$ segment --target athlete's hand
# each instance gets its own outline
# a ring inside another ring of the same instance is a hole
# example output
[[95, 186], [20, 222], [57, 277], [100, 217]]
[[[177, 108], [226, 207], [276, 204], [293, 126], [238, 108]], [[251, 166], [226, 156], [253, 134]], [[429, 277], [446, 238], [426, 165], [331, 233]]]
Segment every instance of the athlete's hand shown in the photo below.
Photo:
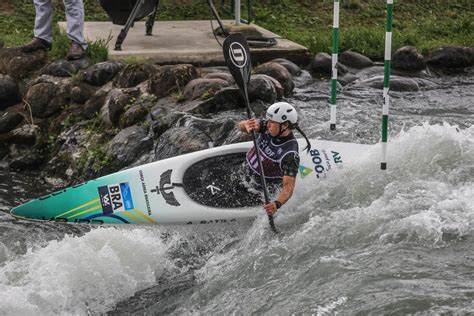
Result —
[[246, 121], [246, 129], [247, 133], [251, 133], [253, 131], [258, 131], [260, 127], [260, 126], [259, 122], [254, 118], [253, 118]]
[[275, 202], [271, 202], [269, 203], [264, 205], [264, 208], [267, 214], [270, 216], [275, 214], [277, 210], [277, 206], [276, 206]]

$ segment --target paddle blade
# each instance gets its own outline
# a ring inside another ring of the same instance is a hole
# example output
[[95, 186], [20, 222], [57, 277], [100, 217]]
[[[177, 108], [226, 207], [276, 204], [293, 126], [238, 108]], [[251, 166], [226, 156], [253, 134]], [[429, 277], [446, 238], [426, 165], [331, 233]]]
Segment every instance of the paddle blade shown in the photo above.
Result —
[[235, 33], [230, 35], [224, 40], [223, 47], [223, 52], [226, 63], [234, 79], [244, 95], [244, 97], [247, 97], [247, 86], [250, 79], [251, 65], [250, 52], [248, 44], [245, 37], [239, 33]]

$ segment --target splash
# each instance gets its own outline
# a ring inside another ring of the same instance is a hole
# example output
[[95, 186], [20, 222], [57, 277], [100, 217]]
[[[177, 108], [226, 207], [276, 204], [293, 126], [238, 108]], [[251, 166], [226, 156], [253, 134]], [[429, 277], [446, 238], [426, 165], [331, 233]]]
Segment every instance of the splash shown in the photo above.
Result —
[[45, 247], [38, 249], [29, 249], [26, 254], [0, 267], [0, 314], [73, 314], [104, 313], [121, 300], [155, 283], [157, 277], [168, 267], [168, 262], [165, 253], [166, 248], [156, 231], [141, 229], [124, 230], [112, 228], [98, 228], [80, 237], [67, 236], [59, 241], [52, 241]]

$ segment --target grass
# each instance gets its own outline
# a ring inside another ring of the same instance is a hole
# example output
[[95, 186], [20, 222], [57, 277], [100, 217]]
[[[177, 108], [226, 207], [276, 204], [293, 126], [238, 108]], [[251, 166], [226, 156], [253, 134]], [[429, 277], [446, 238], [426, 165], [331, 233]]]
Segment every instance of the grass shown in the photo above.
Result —
[[[434, 48], [445, 45], [453, 45], [474, 46], [474, 3], [470, 0], [406, 0], [394, 2], [393, 43], [393, 50], [406, 45], [416, 46], [424, 55]], [[331, 52], [332, 42], [332, 20], [333, 0], [263, 0], [254, 2], [254, 22], [284, 37], [308, 47], [313, 54], [320, 52]], [[351, 49], [362, 53], [379, 60], [383, 59], [386, 10], [385, 1], [375, 0], [341, 0], [340, 25], [340, 51]], [[31, 40], [34, 19], [34, 8], [31, 0], [2, 0], [0, 7], [0, 39], [8, 46], [15, 46]], [[181, 1], [163, 0], [160, 4], [157, 20], [179, 20], [210, 19], [210, 11], [205, 1], [179, 0]], [[96, 0], [84, 0], [87, 21], [105, 21], [109, 19]], [[88, 54], [94, 61], [107, 59], [104, 49], [109, 43], [105, 41], [101, 43], [91, 43]], [[51, 54], [53, 58], [60, 58], [65, 55], [68, 40], [55, 33], [55, 47]], [[65, 20], [61, 1], [55, 2], [56, 11], [54, 21]], [[233, 18], [230, 15], [221, 11], [221, 17], [225, 19]], [[214, 1], [219, 10], [221, 1]], [[246, 17], [245, 8], [242, 13], [242, 17]], [[244, 8], [247, 1], [242, 1]]]

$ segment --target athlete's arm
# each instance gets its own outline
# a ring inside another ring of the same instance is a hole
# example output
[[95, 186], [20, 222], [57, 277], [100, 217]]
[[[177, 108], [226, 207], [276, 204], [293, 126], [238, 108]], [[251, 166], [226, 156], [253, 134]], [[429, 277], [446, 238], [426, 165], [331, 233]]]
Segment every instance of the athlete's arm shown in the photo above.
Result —
[[283, 187], [276, 200], [265, 205], [264, 204], [264, 209], [265, 209], [268, 215], [273, 215], [277, 210], [278, 209], [277, 204], [279, 202], [281, 206], [282, 205], [286, 203], [292, 196], [294, 191], [296, 181], [296, 177], [288, 176], [283, 176]]
[[259, 133], [260, 131], [260, 122], [254, 118], [250, 119], [239, 122], [239, 128], [241, 132], [247, 133], [251, 133], [253, 129], [256, 133]]

